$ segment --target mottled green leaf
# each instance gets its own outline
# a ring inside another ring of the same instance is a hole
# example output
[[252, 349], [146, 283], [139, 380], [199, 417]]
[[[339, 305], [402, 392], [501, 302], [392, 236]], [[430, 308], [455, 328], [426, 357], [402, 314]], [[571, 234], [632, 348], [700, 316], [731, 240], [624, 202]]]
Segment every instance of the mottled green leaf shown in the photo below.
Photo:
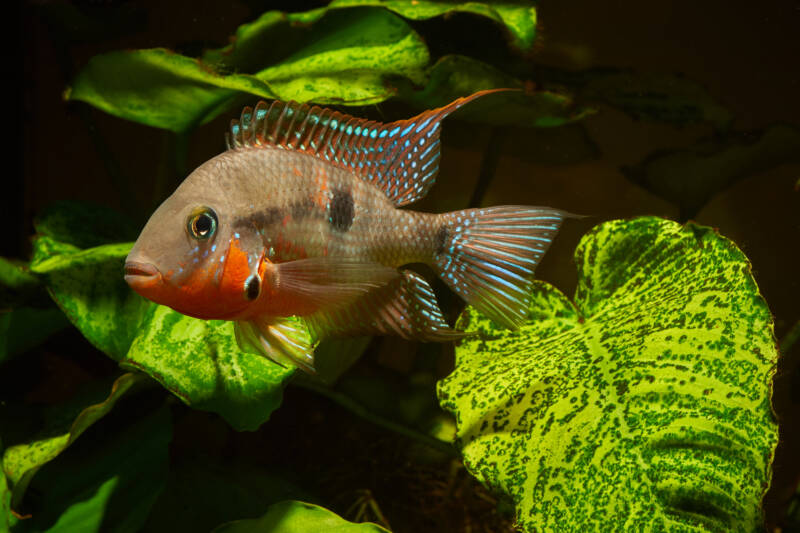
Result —
[[329, 8], [337, 8], [353, 6], [381, 6], [409, 19], [422, 20], [458, 12], [467, 13], [486, 17], [496, 22], [504, 28], [511, 38], [511, 44], [520, 51], [530, 51], [536, 35], [537, 14], [532, 2], [523, 1], [461, 2], [426, 0], [334, 0], [330, 3]]
[[466, 466], [483, 482], [512, 496], [517, 506], [518, 522], [527, 530], [556, 530], [567, 524], [574, 530], [678, 530], [753, 531], [761, 527], [760, 501], [770, 483], [770, 465], [778, 435], [770, 404], [771, 384], [777, 358], [771, 315], [754, 282], [747, 259], [734, 244], [705, 226], [684, 225], [652, 217], [602, 223], [583, 238], [575, 253], [579, 282], [573, 303], [551, 285], [536, 283], [528, 323], [516, 332], [502, 330], [470, 308], [460, 324], [482, 334], [466, 340], [457, 349], [455, 371], [439, 384], [441, 405], [455, 414]]
[[[126, 367], [140, 370], [150, 375], [185, 402], [197, 408], [218, 412], [237, 429], [254, 429], [269, 418], [270, 413], [280, 404], [283, 388], [293, 370], [284, 368], [258, 355], [240, 352], [234, 336], [232, 322], [199, 320], [188, 317], [144, 299], [129, 289], [123, 278], [124, 260], [131, 247], [130, 243], [106, 245], [52, 256], [36, 264], [33, 271], [44, 276], [52, 296], [70, 320], [93, 345]], [[36, 244], [51, 242], [48, 237], [38, 239]]]
[[[160, 49], [114, 52], [94, 57], [78, 75], [66, 95], [67, 99], [81, 100], [119, 117], [174, 131], [184, 131], [223, 112], [237, 94], [245, 93], [266, 98], [326, 103], [367, 104], [383, 101], [394, 93], [382, 79], [389, 74], [417, 78], [428, 61], [428, 52], [423, 41], [403, 20], [384, 10], [366, 9], [335, 12], [315, 23], [313, 33], [300, 27], [295, 30], [304, 35], [295, 42], [297, 47], [276, 63], [261, 63], [249, 74], [219, 72], [211, 61], [221, 55], [207, 54], [205, 62]], [[269, 12], [255, 23], [261, 38], [265, 32], [285, 32], [292, 27], [292, 17]], [[251, 28], [243, 33], [257, 33]]]
[[[32, 270], [36, 273], [42, 275], [53, 298], [71, 322], [77, 326], [91, 343], [117, 361], [125, 356], [138, 331], [142, 313], [147, 306], [147, 302], [131, 291], [123, 281], [123, 267], [124, 259], [132, 245], [128, 243], [106, 245], [90, 249], [57, 253], [33, 265]], [[44, 236], [36, 241], [35, 246], [48, 245], [56, 241]]]
[[800, 128], [779, 124], [762, 131], [737, 133], [720, 138], [705, 139], [689, 149], [663, 151], [653, 154], [640, 164], [621, 169], [628, 179], [678, 206], [683, 220], [694, 217], [712, 197], [741, 179], [752, 176], [783, 164], [800, 162]]
[[79, 248], [85, 248], [133, 240], [138, 236], [138, 230], [132, 221], [117, 211], [107, 207], [83, 202], [71, 201], [59, 201], [52, 204], [38, 215], [34, 221], [34, 227], [38, 236], [47, 236], [60, 243], [72, 245]]
[[0, 257], [0, 312], [7, 311], [20, 306], [28, 304], [40, 307], [47, 305], [47, 297], [40, 279], [36, 275], [31, 273], [27, 264], [22, 261]]
[[169, 408], [165, 406], [132, 423], [128, 420], [121, 431], [113, 431], [114, 427], [92, 428], [92, 439], [82, 439], [56, 460], [44, 467], [31, 486], [38, 496], [29, 505], [31, 518], [19, 522], [15, 532], [25, 533], [40, 532], [57, 533], [88, 532], [138, 532], [146, 520], [152, 506], [165, 485], [169, 459], [169, 444], [172, 432]]
[[[256, 430], [281, 403], [284, 385], [295, 370], [282, 367], [259, 355], [243, 352], [238, 348], [233, 329], [233, 321], [208, 321], [190, 318], [165, 307], [147, 302], [139, 330], [123, 362], [123, 366], [137, 368], [149, 374], [188, 404], [196, 408], [220, 413], [236, 430]], [[124, 315], [115, 319], [124, 321]]]
[[[522, 91], [491, 94], [474, 102], [457, 112], [458, 118], [477, 122], [504, 125], [511, 124], [530, 127], [553, 127], [580, 120], [593, 111], [587, 108], [576, 106], [569, 95], [548, 91]], [[428, 71], [429, 81], [422, 90], [416, 91], [413, 86], [398, 80], [401, 89], [400, 97], [421, 109], [428, 109], [445, 105], [460, 97], [485, 89], [498, 88], [524, 88], [523, 82], [487, 64], [465, 56], [450, 55], [442, 58]]]
[[115, 381], [108, 396], [102, 401], [84, 408], [73, 421], [63, 428], [51, 427], [45, 429], [46, 433], [28, 442], [11, 446], [4, 451], [2, 463], [4, 472], [13, 490], [13, 500], [14, 507], [20, 502], [33, 476], [47, 463], [53, 460], [69, 446], [92, 425], [107, 414], [124, 394], [143, 380], [143, 376], [129, 373], [123, 375]]
[[343, 519], [331, 511], [319, 506], [297, 501], [285, 501], [270, 506], [266, 513], [258, 519], [239, 520], [222, 525], [215, 529], [213, 533], [304, 533], [312, 531], [343, 533], [376, 533], [389, 531], [373, 523], [354, 523]]
[[192, 128], [227, 99], [239, 91], [267, 98], [275, 98], [276, 94], [266, 82], [245, 74], [233, 74], [223, 75], [197, 60], [162, 49], [115, 51], [93, 57], [74, 79], [72, 85], [65, 93], [65, 99], [84, 101], [114, 116], [178, 132]]

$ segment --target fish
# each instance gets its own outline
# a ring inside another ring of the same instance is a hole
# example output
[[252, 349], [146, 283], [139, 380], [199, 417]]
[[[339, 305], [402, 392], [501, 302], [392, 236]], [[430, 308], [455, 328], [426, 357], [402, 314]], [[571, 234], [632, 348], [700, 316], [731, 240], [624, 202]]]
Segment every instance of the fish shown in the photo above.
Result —
[[125, 261], [124, 280], [139, 295], [191, 317], [232, 321], [240, 349], [259, 354], [281, 364], [314, 373], [314, 348], [321, 338], [389, 334], [426, 342], [448, 342], [469, 334], [449, 326], [426, 279], [405, 266], [415, 263], [427, 263], [454, 293], [500, 325], [516, 330], [524, 323], [531, 298], [534, 271], [569, 213], [555, 208], [514, 205], [475, 208], [437, 214], [401, 208], [427, 195], [439, 171], [441, 121], [462, 106], [497, 89], [478, 92], [406, 120], [385, 123], [359, 118], [314, 105], [277, 101], [245, 107], [226, 133], [227, 150], [198, 166], [151, 215]]

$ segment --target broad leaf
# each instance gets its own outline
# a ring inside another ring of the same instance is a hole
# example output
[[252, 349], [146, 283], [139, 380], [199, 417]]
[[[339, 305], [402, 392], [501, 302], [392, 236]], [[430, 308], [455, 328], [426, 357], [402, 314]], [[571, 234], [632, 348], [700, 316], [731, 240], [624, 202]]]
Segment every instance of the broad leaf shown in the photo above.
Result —
[[271, 31], [279, 35], [291, 30], [302, 35], [295, 39], [297, 46], [279, 61], [249, 65], [253, 70], [246, 74], [220, 72], [212, 61], [216, 56], [207, 53], [205, 62], [160, 49], [114, 52], [94, 57], [78, 75], [66, 95], [67, 99], [81, 100], [118, 117], [174, 131], [184, 131], [213, 118], [231, 105], [236, 94], [245, 93], [266, 98], [327, 103], [368, 104], [382, 101], [394, 94], [382, 81], [389, 74], [417, 78], [428, 61], [427, 48], [419, 36], [400, 18], [384, 10], [367, 9], [336, 12], [313, 25], [314, 32], [292, 25], [296, 16], [270, 12], [254, 23], [256, 28], [247, 28], [242, 32], [259, 41]]
[[783, 164], [800, 162], [800, 129], [787, 125], [775, 125], [763, 131], [739, 133], [721, 139], [717, 138], [703, 140], [691, 149], [663, 151], [652, 155], [636, 166], [622, 168], [624, 175], [630, 180], [678, 206], [683, 220], [694, 217], [712, 197], [741, 179], [752, 176]]
[[722, 105], [698, 83], [678, 75], [640, 72], [622, 69], [592, 69], [574, 72], [540, 66], [536, 72], [536, 79], [546, 87], [553, 85], [568, 88], [583, 103], [590, 105], [605, 104], [619, 109], [635, 119], [666, 123], [678, 126], [706, 122], [713, 124], [717, 130], [726, 130], [733, 120], [732, 112]]
[[[517, 92], [500, 93], [485, 97], [458, 111], [457, 116], [461, 119], [497, 125], [516, 125], [528, 127], [554, 127], [581, 120], [594, 111], [588, 108], [576, 106], [568, 95], [542, 90], [533, 91], [521, 90]], [[409, 84], [399, 81], [400, 97], [421, 109], [427, 109], [445, 105], [460, 97], [485, 89], [500, 88], [513, 88], [524, 89], [525, 83], [489, 65], [466, 56], [448, 55], [441, 59], [428, 70], [429, 81], [422, 90], [417, 90]]]
[[93, 532], [138, 532], [146, 520], [152, 506], [165, 484], [169, 459], [169, 444], [172, 432], [169, 408], [165, 406], [131, 423], [129, 418], [121, 431], [113, 431], [120, 423], [92, 429], [92, 438], [82, 440], [56, 460], [44, 467], [33, 483], [38, 498], [29, 504], [30, 517], [20, 522], [15, 530], [22, 533], [45, 531], [49, 533]]
[[[148, 374], [181, 399], [194, 407], [219, 413], [237, 429], [256, 429], [281, 402], [283, 388], [293, 370], [284, 368], [258, 355], [241, 352], [236, 342], [231, 322], [193, 319], [143, 299], [128, 288], [122, 276], [124, 260], [132, 244], [113, 244], [53, 255], [35, 264], [32, 271], [43, 276], [53, 297], [69, 319], [93, 345], [126, 367], [140, 370]], [[52, 239], [41, 237], [36, 244], [52, 248]]]
[[778, 436], [770, 405], [771, 383], [777, 357], [770, 313], [753, 279], [747, 259], [733, 243], [708, 228], [647, 217], [601, 224], [583, 238], [575, 254], [580, 280], [573, 303], [551, 285], [536, 283], [528, 324], [515, 332], [502, 330], [470, 308], [460, 324], [481, 334], [457, 347], [455, 372], [439, 383], [441, 405], [455, 414], [466, 466], [483, 482], [512, 496], [517, 506], [519, 523], [528, 531], [557, 529], [568, 523], [574, 530], [671, 530], [754, 531], [761, 525], [760, 501], [770, 483], [770, 464]]
[[[13, 505], [18, 506], [32, 478], [40, 468], [58, 456], [92, 425], [107, 414], [124, 394], [143, 380], [143, 376], [127, 373], [115, 381], [107, 398], [99, 403], [84, 408], [73, 421], [68, 421], [66, 427], [48, 427], [45, 434], [26, 443], [11, 446], [4, 451], [2, 464], [4, 473], [13, 489]], [[65, 411], [71, 411], [70, 405], [65, 405], [60, 408]], [[63, 419], [63, 413], [58, 418]]]
[[536, 35], [536, 28], [537, 18], [536, 9], [531, 3], [523, 1], [475, 2], [455, 3], [451, 1], [421, 0], [334, 0], [330, 3], [329, 8], [337, 8], [351, 6], [380, 6], [393, 11], [406, 18], [417, 20], [421, 20], [457, 12], [468, 13], [485, 17], [495, 21], [505, 29], [511, 38], [511, 44], [520, 51], [530, 51]]
[[304, 533], [312, 531], [343, 533], [371, 533], [388, 532], [384, 528], [372, 523], [354, 523], [343, 519], [334, 513], [322, 507], [298, 501], [285, 501], [271, 506], [263, 516], [257, 519], [239, 520], [222, 525], [215, 529], [213, 533]]

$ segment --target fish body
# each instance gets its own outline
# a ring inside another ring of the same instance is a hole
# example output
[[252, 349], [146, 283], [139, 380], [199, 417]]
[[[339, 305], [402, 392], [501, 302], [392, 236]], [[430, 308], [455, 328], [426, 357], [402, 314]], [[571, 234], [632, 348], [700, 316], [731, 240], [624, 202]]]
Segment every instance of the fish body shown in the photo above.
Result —
[[[500, 323], [512, 328], [521, 325], [526, 313], [534, 269], [567, 214], [545, 207], [509, 206], [473, 209], [437, 215], [399, 208], [422, 197], [432, 185], [438, 169], [440, 122], [447, 114], [484, 93], [478, 93], [408, 120], [382, 124], [299, 104], [277, 102], [244, 109], [240, 120], [232, 123], [228, 137], [229, 149], [198, 167], [153, 214], [126, 260], [126, 281], [143, 296], [196, 318], [234, 320], [239, 345], [283, 364], [292, 364], [313, 372], [313, 343], [322, 337], [367, 334], [396, 334], [409, 339], [444, 341], [464, 336], [447, 325], [426, 280], [401, 266], [411, 263], [428, 263], [456, 293]], [[291, 317], [301, 317], [312, 337], [305, 337]]]

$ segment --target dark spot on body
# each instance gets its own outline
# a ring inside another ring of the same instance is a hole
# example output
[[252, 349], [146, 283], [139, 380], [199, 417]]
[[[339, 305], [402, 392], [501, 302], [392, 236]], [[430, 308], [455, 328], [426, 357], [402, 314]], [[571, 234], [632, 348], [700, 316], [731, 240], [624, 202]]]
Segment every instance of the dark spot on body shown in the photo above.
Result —
[[261, 281], [258, 275], [252, 275], [247, 278], [244, 285], [245, 293], [245, 298], [250, 301], [254, 300], [258, 297], [260, 293]]
[[294, 219], [298, 219], [306, 217], [311, 213], [314, 208], [315, 204], [312, 198], [310, 196], [296, 202], [291, 205], [291, 214]]
[[442, 254], [445, 250], [445, 249], [449, 235], [449, 232], [447, 227], [444, 223], [438, 230], [435, 236], [435, 250], [437, 255]]
[[262, 229], [283, 220], [284, 212], [280, 208], [274, 207], [269, 207], [262, 210], [244, 217], [240, 217], [234, 220], [233, 224], [234, 228], [251, 228]]
[[329, 221], [333, 229], [341, 232], [345, 232], [349, 230], [353, 222], [355, 214], [354, 201], [350, 191], [334, 190], [333, 195], [329, 207]]

